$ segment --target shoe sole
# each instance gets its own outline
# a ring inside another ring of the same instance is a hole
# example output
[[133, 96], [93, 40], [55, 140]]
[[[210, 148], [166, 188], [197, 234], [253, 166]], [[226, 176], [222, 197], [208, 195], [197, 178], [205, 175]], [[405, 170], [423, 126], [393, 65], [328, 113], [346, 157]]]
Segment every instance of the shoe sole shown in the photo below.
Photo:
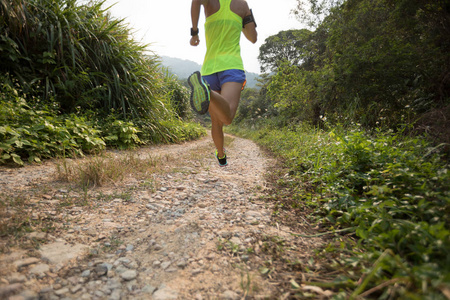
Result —
[[203, 82], [201, 77], [200, 72], [195, 72], [189, 77], [188, 82], [191, 88], [190, 103], [194, 111], [200, 114], [204, 114], [208, 111], [209, 107], [209, 103], [210, 93], [208, 88]]

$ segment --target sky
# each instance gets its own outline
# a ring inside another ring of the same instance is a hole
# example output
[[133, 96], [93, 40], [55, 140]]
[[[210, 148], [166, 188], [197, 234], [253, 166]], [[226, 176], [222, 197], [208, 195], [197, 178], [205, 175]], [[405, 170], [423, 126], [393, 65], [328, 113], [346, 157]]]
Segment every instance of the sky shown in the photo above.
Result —
[[[198, 26], [200, 30], [200, 45], [196, 47], [190, 46], [190, 30], [192, 26], [190, 14], [191, 0], [106, 0], [104, 7], [110, 7], [109, 11], [114, 17], [123, 18], [132, 30], [136, 40], [145, 44], [149, 44], [149, 50], [159, 55], [179, 58], [193, 61], [202, 64], [206, 50], [203, 25], [205, 20], [203, 8]], [[302, 28], [301, 23], [291, 14], [291, 10], [296, 7], [297, 0], [246, 0], [253, 11], [257, 26], [258, 40], [256, 44], [249, 42], [242, 33], [241, 40], [241, 52], [245, 69], [250, 72], [261, 73], [257, 58], [259, 54], [259, 48], [269, 36], [274, 35], [283, 30], [296, 29]]]

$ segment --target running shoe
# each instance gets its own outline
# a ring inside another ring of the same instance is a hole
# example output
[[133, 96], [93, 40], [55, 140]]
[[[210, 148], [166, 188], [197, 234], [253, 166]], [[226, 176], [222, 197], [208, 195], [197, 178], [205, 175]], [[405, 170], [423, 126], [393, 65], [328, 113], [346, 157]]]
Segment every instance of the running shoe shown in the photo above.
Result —
[[191, 88], [190, 102], [193, 110], [200, 114], [204, 114], [208, 111], [210, 99], [210, 90], [208, 85], [201, 76], [200, 72], [196, 71], [188, 78], [188, 82]]
[[224, 167], [228, 165], [227, 162], [227, 157], [225, 152], [225, 148], [224, 151], [224, 156], [221, 158], [219, 158], [217, 149], [215, 152], [215, 156], [217, 159], [219, 163], [220, 168], [221, 167]]

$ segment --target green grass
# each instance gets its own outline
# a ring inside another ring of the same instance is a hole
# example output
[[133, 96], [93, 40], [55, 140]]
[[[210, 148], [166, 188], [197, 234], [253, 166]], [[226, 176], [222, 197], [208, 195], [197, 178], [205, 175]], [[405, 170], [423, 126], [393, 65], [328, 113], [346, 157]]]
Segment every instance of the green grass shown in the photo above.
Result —
[[148, 45], [141, 44], [132, 38], [132, 29], [122, 20], [112, 17], [102, 1], [91, 1], [83, 6], [74, 0], [18, 0], [12, 1], [0, 0], [0, 111], [0, 164], [12, 162], [21, 165], [26, 161], [38, 162], [43, 158], [73, 155], [99, 151], [106, 147], [131, 148], [144, 144], [180, 142], [197, 138], [205, 134], [204, 128], [191, 122], [192, 116], [188, 107], [188, 93], [185, 87], [161, 67], [159, 58], [151, 52]]
[[290, 176], [279, 180], [277, 184], [291, 190], [290, 199], [278, 205], [279, 210], [306, 207], [315, 211], [309, 219], [332, 232], [345, 229], [358, 243], [347, 241], [339, 247], [329, 245], [319, 254], [325, 257], [334, 257], [334, 268], [346, 270], [333, 286], [339, 297], [349, 297], [355, 299], [360, 295], [381, 299], [404, 297], [411, 299], [445, 299], [442, 291], [449, 288], [450, 275], [450, 175], [448, 164], [439, 152], [440, 147], [434, 147], [420, 137], [405, 137], [402, 133], [386, 132], [377, 132], [370, 134], [359, 129], [336, 129], [328, 132], [303, 126], [288, 129], [273, 129], [267, 128], [252, 132], [245, 130], [247, 137], [251, 137], [282, 158]]

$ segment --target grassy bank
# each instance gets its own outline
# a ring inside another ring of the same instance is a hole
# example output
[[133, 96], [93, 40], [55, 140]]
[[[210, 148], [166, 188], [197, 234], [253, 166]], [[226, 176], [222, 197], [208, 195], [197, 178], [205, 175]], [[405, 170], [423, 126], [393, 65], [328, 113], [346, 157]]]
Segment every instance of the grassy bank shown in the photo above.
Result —
[[197, 138], [205, 133], [204, 129], [192, 121], [192, 116], [188, 108], [188, 90], [161, 66], [159, 58], [153, 54], [149, 47], [134, 40], [132, 35], [133, 31], [123, 20], [114, 18], [105, 7], [104, 1], [94, 1], [84, 4], [71, 0], [24, 0], [10, 1], [0, 0], [0, 164], [9, 163], [21, 165], [26, 161], [37, 162], [43, 159], [60, 156], [71, 156], [101, 151], [106, 147], [130, 148], [145, 144], [179, 142]]
[[331, 288], [338, 294], [337, 298], [353, 298], [362, 297], [382, 299], [404, 298], [413, 299], [445, 299], [444, 294], [449, 292], [450, 272], [450, 175], [447, 162], [443, 160], [438, 147], [433, 147], [423, 139], [406, 137], [401, 133], [387, 132], [368, 133], [357, 128], [324, 131], [304, 126], [297, 126], [287, 129], [274, 129], [265, 125], [252, 130], [232, 128], [233, 133], [251, 138], [281, 158], [288, 171], [288, 176], [279, 177], [276, 185], [290, 190], [289, 196], [285, 196], [277, 208], [301, 211], [306, 209], [315, 211], [309, 217], [309, 221], [317, 224], [326, 231], [333, 232], [341, 230], [347, 233], [345, 239], [338, 238], [316, 254], [329, 263], [329, 269], [338, 271], [334, 282], [308, 282], [308, 284]]

